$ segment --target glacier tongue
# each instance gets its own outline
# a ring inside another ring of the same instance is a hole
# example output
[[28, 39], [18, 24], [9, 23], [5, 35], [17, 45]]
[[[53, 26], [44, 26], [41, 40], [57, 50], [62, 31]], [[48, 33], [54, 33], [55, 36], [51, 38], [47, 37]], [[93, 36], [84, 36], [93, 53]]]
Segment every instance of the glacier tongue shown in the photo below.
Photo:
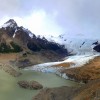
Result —
[[56, 62], [52, 62], [46, 63], [35, 65], [31, 67], [25, 68], [28, 70], [32, 70], [37, 71], [46, 72], [59, 73], [57, 72], [61, 73], [59, 71], [65, 68], [61, 66], [62, 67], [55, 67], [55, 65], [63, 63], [67, 63], [70, 62], [75, 63], [68, 67], [69, 68], [76, 67], [80, 67], [87, 63], [91, 60], [98, 56], [100, 56], [100, 54], [96, 53], [98, 54], [92, 55], [94, 54], [90, 55], [92, 54], [84, 55], [78, 55], [66, 57], [64, 61]]

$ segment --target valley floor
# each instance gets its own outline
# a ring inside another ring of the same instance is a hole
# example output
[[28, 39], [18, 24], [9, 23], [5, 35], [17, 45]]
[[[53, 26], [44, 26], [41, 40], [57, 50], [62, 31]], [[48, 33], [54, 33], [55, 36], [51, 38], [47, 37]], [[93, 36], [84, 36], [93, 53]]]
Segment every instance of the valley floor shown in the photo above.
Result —
[[[62, 77], [68, 79], [66, 80], [71, 80], [79, 82], [83, 82], [87, 84], [84, 84], [79, 87], [73, 87], [63, 86], [54, 88], [49, 88], [49, 87], [45, 89], [41, 90], [39, 94], [33, 97], [33, 100], [100, 100], [100, 55], [98, 54], [93, 55], [89, 54], [90, 55], [84, 55], [70, 56], [66, 58], [65, 59], [65, 60], [57, 62], [53, 62], [47, 63], [42, 64], [34, 65], [30, 67], [25, 68], [26, 72], [28, 70], [32, 71], [33, 70], [37, 72], [38, 71], [49, 73], [54, 73]], [[18, 60], [23, 60], [23, 57], [20, 57], [19, 59], [19, 54], [15, 54], [11, 53], [13, 54], [0, 54], [0, 69], [2, 69], [6, 72], [12, 75], [13, 72], [13, 76], [16, 75], [20, 76], [18, 75], [22, 74], [17, 70], [16, 66], [17, 68], [16, 64], [14, 64], [11, 62]], [[32, 56], [30, 56], [31, 60], [33, 60]]]
[[[50, 89], [50, 88], [42, 90], [37, 96], [32, 99], [34, 100], [100, 100], [100, 58], [99, 54], [95, 55], [87, 55], [75, 56], [67, 58], [65, 61], [56, 63], [52, 64], [54, 63], [44, 64], [44, 65], [48, 65], [48, 68], [44, 67], [41, 64], [36, 67], [41, 68], [40, 66], [43, 68], [39, 71], [44, 71], [45, 69], [45, 71], [49, 69], [54, 67], [55, 72], [59, 75], [67, 79], [70, 79], [75, 81], [82, 82], [86, 83], [86, 84], [81, 86], [81, 87], [76, 88], [68, 87], [64, 87], [54, 88]], [[33, 69], [34, 71], [34, 66]]]

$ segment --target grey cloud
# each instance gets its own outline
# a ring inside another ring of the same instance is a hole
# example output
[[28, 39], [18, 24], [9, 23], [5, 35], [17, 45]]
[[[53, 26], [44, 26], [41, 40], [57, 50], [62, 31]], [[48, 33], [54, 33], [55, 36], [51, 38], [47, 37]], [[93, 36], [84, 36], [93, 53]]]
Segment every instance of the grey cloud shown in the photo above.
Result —
[[9, 16], [14, 14], [18, 12], [19, 8], [19, 1], [17, 0], [0, 0], [0, 16], [9, 15]]
[[48, 14], [52, 16], [53, 16], [54, 12], [57, 12], [57, 16], [56, 16], [55, 20], [60, 26], [64, 28], [64, 31], [69, 32], [73, 32], [71, 33], [77, 32], [87, 34], [93, 35], [91, 34], [96, 33], [97, 37], [98, 36], [100, 27], [100, 0], [0, 0], [1, 4], [0, 2], [0, 16], [7, 16], [5, 15], [14, 16], [26, 16], [30, 15], [31, 12], [35, 10], [39, 10], [41, 9], [45, 11]]

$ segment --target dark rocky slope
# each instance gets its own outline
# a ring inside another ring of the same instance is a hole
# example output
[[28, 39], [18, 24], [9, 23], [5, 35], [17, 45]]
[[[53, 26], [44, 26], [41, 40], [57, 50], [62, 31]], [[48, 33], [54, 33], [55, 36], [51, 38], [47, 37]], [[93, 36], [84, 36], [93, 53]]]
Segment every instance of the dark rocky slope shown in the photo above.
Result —
[[[63, 45], [59, 45], [58, 43], [48, 41], [44, 36], [43, 38], [37, 37], [27, 29], [25, 29], [25, 28], [21, 26], [21, 27], [18, 26], [16, 22], [12, 19], [11, 19], [5, 23], [0, 29], [0, 53], [17, 53], [22, 52], [22, 56], [24, 51], [28, 55], [27, 59], [29, 59], [26, 61], [30, 60], [29, 58], [31, 57], [28, 57], [32, 55], [37, 58], [36, 59], [34, 59], [38, 61], [38, 59], [39, 58], [42, 58], [40, 59], [39, 60], [41, 61], [39, 62], [38, 62], [34, 61], [36, 62], [34, 64], [46, 62], [51, 61], [55, 61], [59, 60], [68, 55], [69, 55], [69, 54]], [[18, 58], [17, 60], [19, 60]], [[26, 66], [28, 66], [27, 64]]]
[[[43, 37], [44, 38], [37, 37], [27, 29], [23, 28], [24, 27], [19, 27], [16, 22], [12, 19], [11, 19], [3, 25], [1, 29], [0, 27], [0, 40], [1, 48], [4, 48], [2, 47], [3, 45], [5, 50], [5, 48], [10, 49], [16, 49], [18, 48], [19, 50], [18, 46], [20, 46], [23, 50], [27, 49], [26, 50], [28, 49], [34, 52], [37, 52], [43, 50], [50, 50], [62, 55], [62, 54], [66, 54], [68, 53], [66, 49], [65, 49], [63, 45], [60, 45], [56, 43], [52, 42], [51, 42], [47, 40]], [[19, 51], [21, 51], [20, 49]]]

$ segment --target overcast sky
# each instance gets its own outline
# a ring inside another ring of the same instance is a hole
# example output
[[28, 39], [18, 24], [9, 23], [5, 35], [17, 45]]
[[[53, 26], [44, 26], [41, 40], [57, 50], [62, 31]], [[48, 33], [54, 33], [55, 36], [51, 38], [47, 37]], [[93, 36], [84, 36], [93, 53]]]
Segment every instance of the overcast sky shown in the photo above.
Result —
[[0, 25], [2, 24], [10, 18], [14, 18], [18, 23], [18, 24], [30, 29], [33, 33], [38, 34], [43, 34], [56, 35], [65, 33], [76, 34], [82, 34], [86, 36], [88, 35], [90, 37], [96, 37], [100, 36], [100, 0], [0, 0]]

